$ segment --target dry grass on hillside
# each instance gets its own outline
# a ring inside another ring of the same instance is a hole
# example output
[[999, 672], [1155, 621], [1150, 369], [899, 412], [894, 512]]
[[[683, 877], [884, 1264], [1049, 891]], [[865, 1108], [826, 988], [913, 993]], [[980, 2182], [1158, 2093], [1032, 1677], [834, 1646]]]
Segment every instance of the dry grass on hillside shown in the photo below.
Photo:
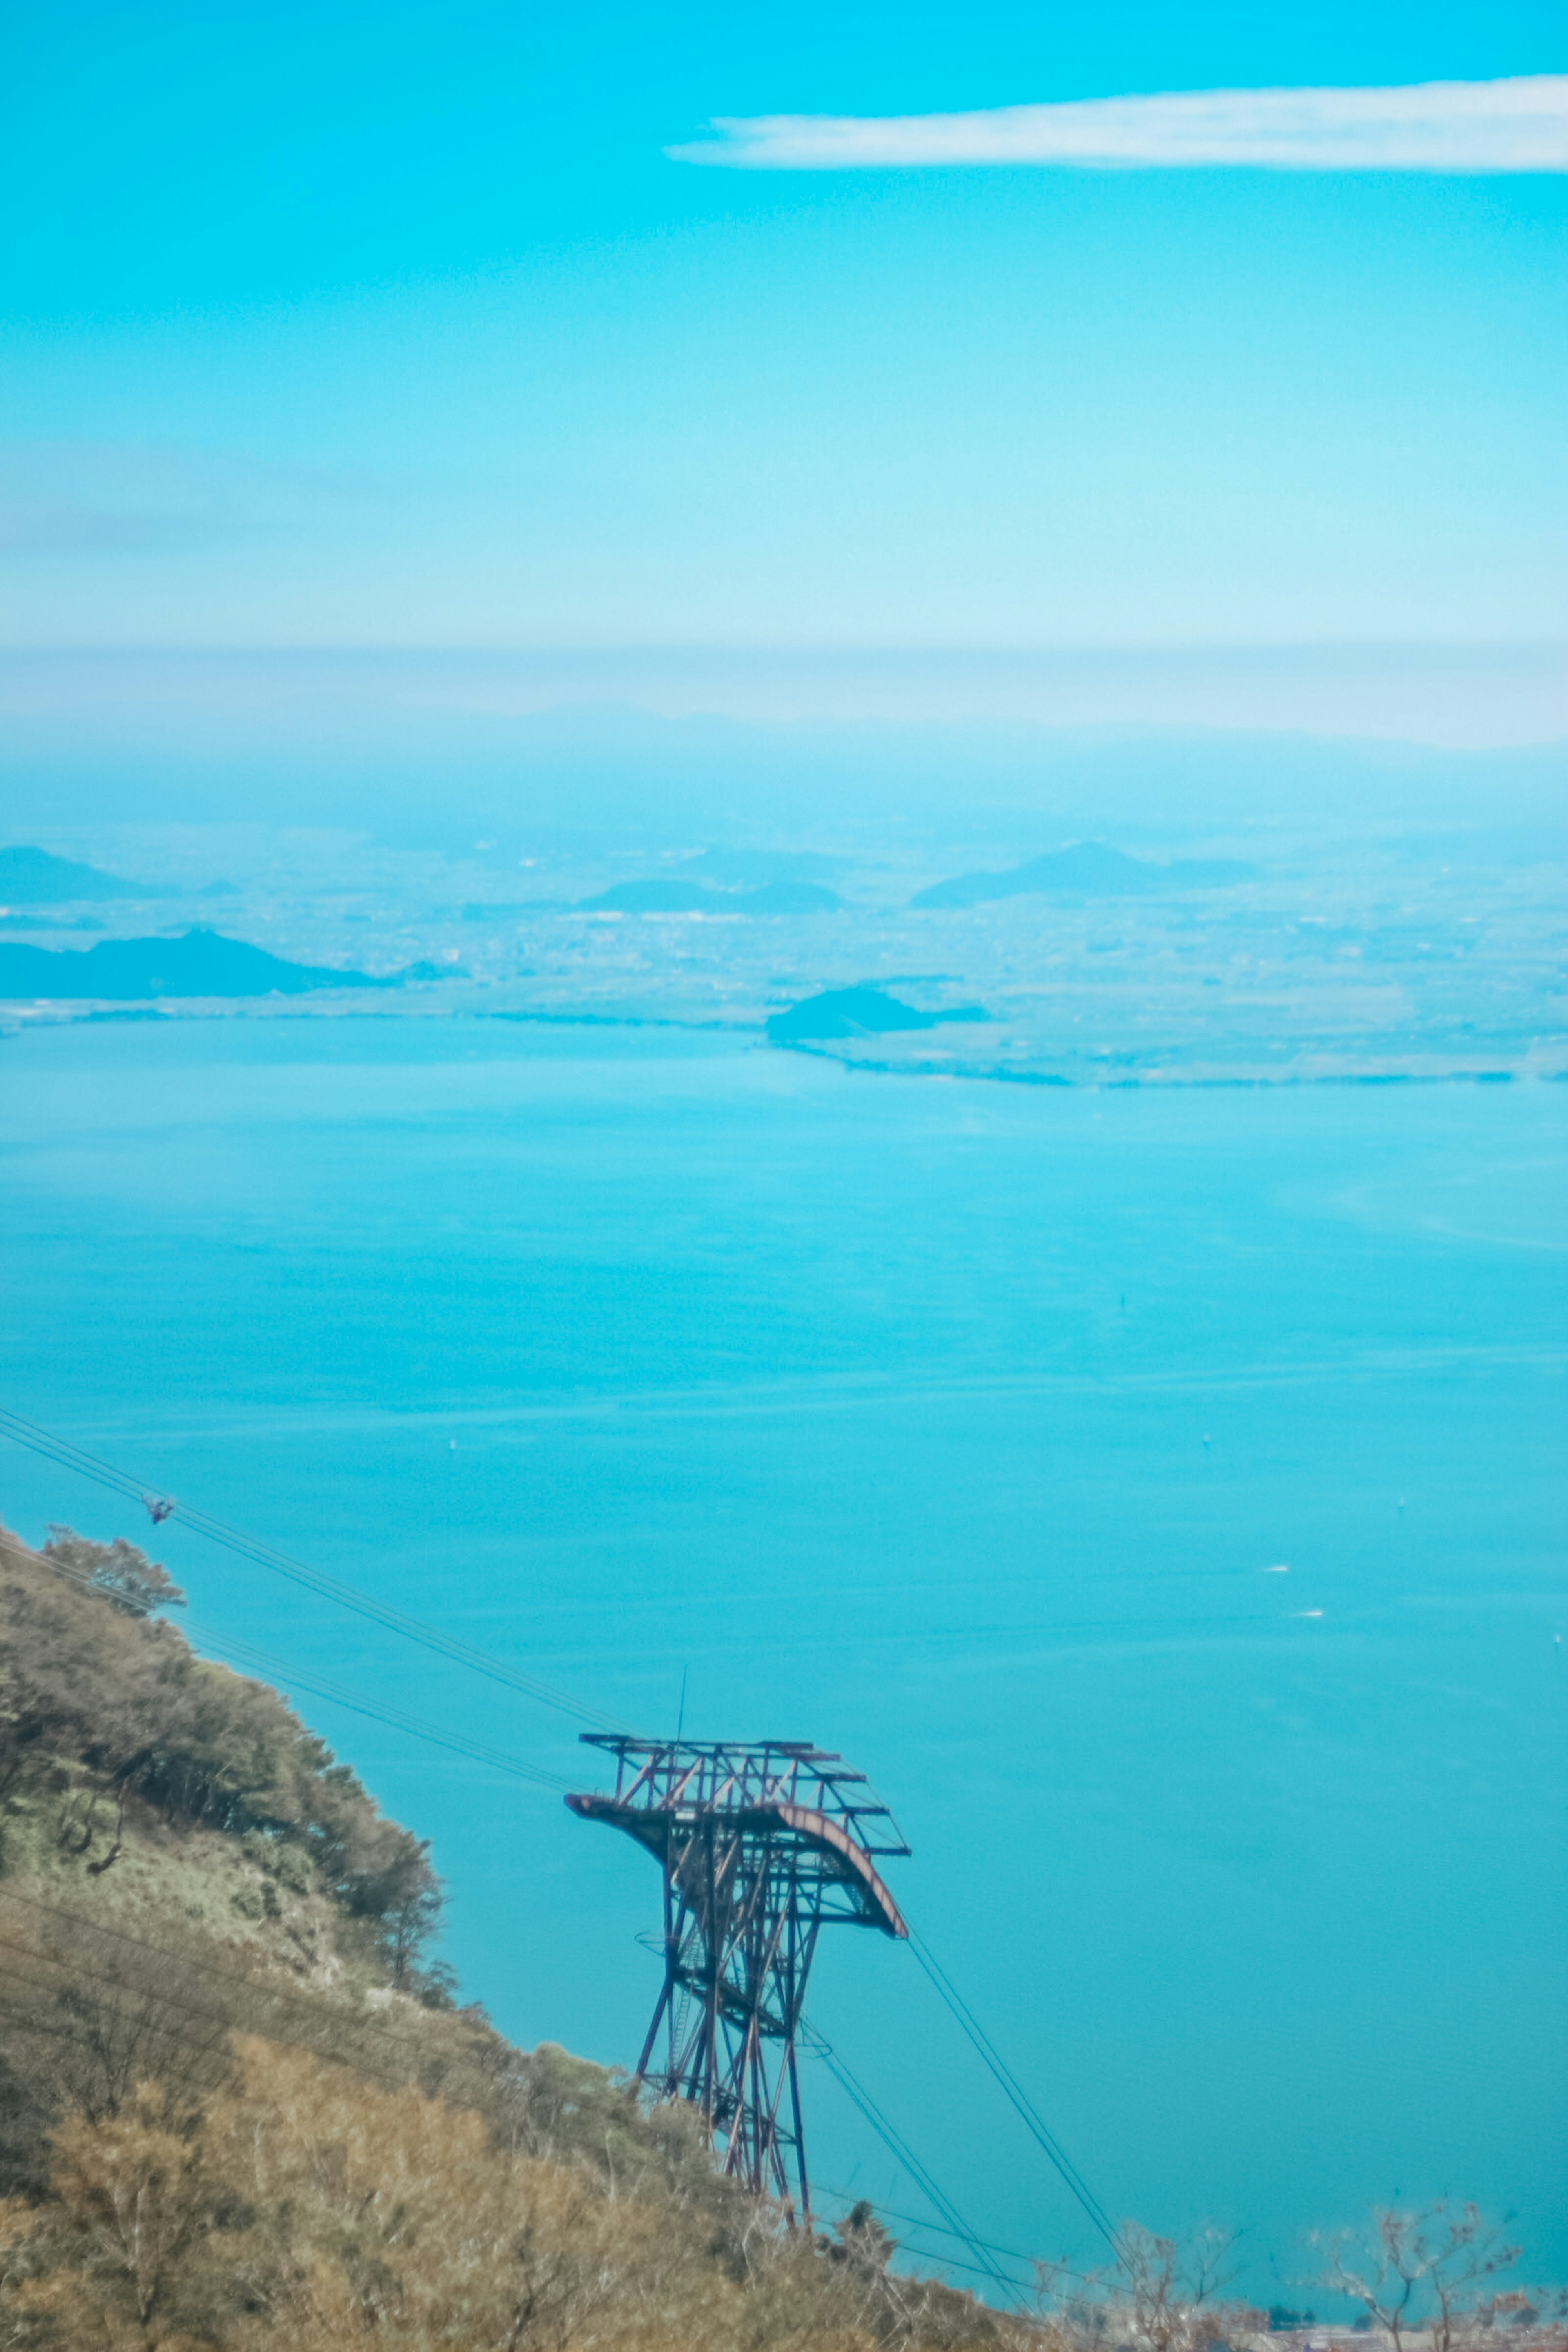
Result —
[[0, 1535], [0, 2346], [64, 2352], [340, 2351], [358, 2342], [402, 2352], [957, 2352], [1039, 2340], [945, 2285], [891, 2275], [889, 2242], [873, 2227], [813, 2239], [718, 2175], [697, 2119], [685, 2109], [644, 2110], [623, 2083], [555, 2048], [517, 2052], [422, 1964], [439, 1895], [424, 1846], [384, 1817], [274, 1692], [200, 1658], [157, 1611], [179, 1598], [139, 1552], [61, 1536], [40, 1554]]

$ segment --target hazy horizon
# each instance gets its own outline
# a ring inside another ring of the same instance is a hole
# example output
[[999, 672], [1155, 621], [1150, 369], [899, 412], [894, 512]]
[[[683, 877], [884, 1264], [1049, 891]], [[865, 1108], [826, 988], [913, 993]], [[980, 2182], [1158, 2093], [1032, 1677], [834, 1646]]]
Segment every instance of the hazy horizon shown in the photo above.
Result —
[[[553, 1723], [203, 1551], [197, 1509], [560, 1684], [580, 1708], [744, 1739], [799, 1734], [867, 1769], [911, 1834], [899, 1892], [1110, 2210], [1174, 2233], [1234, 2222], [1256, 2304], [1309, 2300], [1299, 2232], [1428, 2194], [1522, 2214], [1529, 2283], [1568, 2268], [1558, 2179], [1568, 2141], [1562, 1679], [1568, 856], [1568, 28], [1541, 0], [1048, 10], [930, 0], [450, 0], [19, 2], [0, 107], [0, 1236], [8, 1411], [133, 1469], [115, 1517], [55, 1451], [1, 1457], [0, 1523], [148, 1538], [135, 1481], [185, 1499], [156, 1529], [216, 1647], [254, 1641], [304, 1716], [433, 1852], [460, 1990], [514, 2034], [631, 2065], [652, 2000], [653, 1872], [441, 1740], [454, 1727], [582, 1774]], [[1098, 2258], [1095, 2232], [896, 1949], [842, 1937], [814, 1979], [814, 2017], [909, 2138], [902, 2149], [812, 2061], [807, 2107], [828, 2211], [871, 2198], [922, 2265], [962, 2269], [945, 2197], [1024, 2257]]]

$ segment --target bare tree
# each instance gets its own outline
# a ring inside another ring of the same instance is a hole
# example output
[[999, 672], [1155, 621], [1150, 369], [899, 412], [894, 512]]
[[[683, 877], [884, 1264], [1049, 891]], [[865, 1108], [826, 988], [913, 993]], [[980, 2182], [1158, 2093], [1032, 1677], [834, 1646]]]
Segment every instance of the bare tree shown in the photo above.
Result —
[[1430, 2332], [1435, 2352], [1458, 2352], [1503, 2298], [1487, 2293], [1487, 2283], [1512, 2267], [1521, 2249], [1505, 2243], [1501, 2227], [1487, 2221], [1474, 2203], [1457, 2206], [1441, 2199], [1420, 2210], [1374, 2209], [1370, 2231], [1343, 2233], [1331, 2242], [1323, 2284], [1360, 2304], [1373, 2325], [1385, 2332], [1398, 2352], [1412, 2331]]
[[1132, 2352], [1206, 2352], [1265, 2327], [1265, 2315], [1223, 2298], [1238, 2273], [1233, 2234], [1212, 2225], [1184, 2242], [1161, 2236], [1134, 2222], [1126, 2222], [1119, 2231], [1120, 2259], [1116, 2266], [1079, 2273], [1062, 2263], [1037, 2263], [1037, 2298], [1054, 2330], [1079, 2352], [1097, 2352], [1103, 2347], [1131, 2347]]

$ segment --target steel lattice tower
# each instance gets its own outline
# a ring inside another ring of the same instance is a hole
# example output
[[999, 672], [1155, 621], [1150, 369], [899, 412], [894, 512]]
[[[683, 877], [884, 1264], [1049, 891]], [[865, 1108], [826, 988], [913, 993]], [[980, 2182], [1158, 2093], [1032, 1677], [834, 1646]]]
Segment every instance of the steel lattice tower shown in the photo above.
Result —
[[[689, 2101], [724, 2144], [724, 2170], [759, 2193], [776, 2193], [809, 2221], [810, 2203], [795, 2052], [808, 1974], [821, 1927], [837, 1923], [870, 1927], [897, 1938], [909, 1932], [872, 1859], [909, 1853], [888, 1811], [871, 1793], [865, 1777], [805, 1742], [668, 1742], [587, 1733], [583, 1738], [616, 1758], [615, 1794], [569, 1794], [565, 1801], [579, 1816], [621, 1828], [658, 1860], [662, 1869], [664, 1980], [635, 2074], [660, 2097]], [[664, 2063], [652, 2064], [663, 2031]]]

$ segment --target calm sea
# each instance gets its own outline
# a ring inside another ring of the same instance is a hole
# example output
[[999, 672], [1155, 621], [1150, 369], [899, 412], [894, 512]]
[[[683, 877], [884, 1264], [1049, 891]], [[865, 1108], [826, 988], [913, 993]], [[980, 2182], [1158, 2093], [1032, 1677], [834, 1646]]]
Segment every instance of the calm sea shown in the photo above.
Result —
[[[1249, 2228], [1250, 2294], [1268, 2302], [1314, 2268], [1299, 2238], [1388, 2196], [1447, 2192], [1515, 2210], [1540, 2273], [1568, 2272], [1562, 2199], [1567, 2100], [1563, 1500], [1568, 1087], [1515, 1086], [1089, 1093], [859, 1076], [729, 1036], [392, 1018], [59, 1026], [0, 1043], [0, 1231], [5, 1403], [234, 1522], [652, 1730], [699, 1735], [811, 1737], [871, 1773], [913, 1845], [894, 1888], [1107, 2206], [1169, 2229], [1213, 2218]], [[300, 1704], [397, 1816], [434, 1839], [462, 1982], [512, 2034], [629, 2062], [655, 1993], [656, 1873], [643, 1855], [528, 1788], [302, 1694]], [[973, 2223], [1006, 2246], [1089, 2255], [1090, 2235], [901, 1948], [844, 1932], [819, 1961], [814, 2016]], [[572, 1725], [204, 1546], [175, 1519], [157, 1539], [199, 1622], [593, 1784]], [[821, 2178], [917, 2214], [916, 2193], [816, 2063], [808, 2115]], [[129, 1507], [7, 1446], [0, 1514], [36, 1538], [47, 1520], [153, 1539]]]

